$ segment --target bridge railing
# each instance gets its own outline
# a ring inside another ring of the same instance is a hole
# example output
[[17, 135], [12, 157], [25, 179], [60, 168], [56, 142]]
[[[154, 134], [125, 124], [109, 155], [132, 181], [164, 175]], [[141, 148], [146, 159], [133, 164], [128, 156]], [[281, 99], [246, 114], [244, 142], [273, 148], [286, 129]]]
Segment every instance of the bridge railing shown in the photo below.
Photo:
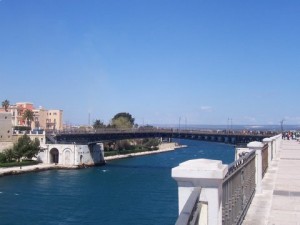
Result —
[[[195, 204], [190, 204], [188, 200], [195, 188], [201, 188], [199, 200], [207, 203], [207, 225], [218, 225], [220, 224], [229, 225], [241, 224], [246, 214], [255, 193], [262, 194], [262, 179], [267, 170], [270, 165], [270, 161], [275, 157], [280, 145], [281, 135], [277, 135], [271, 138], [264, 138], [264, 144], [261, 142], [250, 142], [247, 146], [250, 152], [229, 165], [223, 165], [221, 161], [204, 159], [189, 160], [172, 169], [172, 177], [178, 182], [179, 210], [180, 214], [187, 203], [192, 205], [188, 207], [192, 209]], [[182, 225], [188, 225], [187, 221], [179, 224]], [[200, 221], [204, 213], [200, 214]]]
[[268, 151], [268, 144], [265, 144], [262, 150], [262, 179], [267, 171], [269, 165], [268, 164], [269, 160], [267, 159], [269, 158]]
[[223, 189], [222, 224], [227, 225], [240, 224], [244, 217], [250, 203], [255, 192], [255, 152], [254, 150], [237, 160], [228, 166], [228, 172], [223, 180], [223, 184], [222, 189]]
[[154, 127], [152, 128], [103, 128], [95, 129], [91, 128], [87, 129], [67, 129], [58, 131], [55, 131], [55, 134], [86, 134], [101, 133], [99, 134], [106, 133], [143, 133], [147, 132], [151, 133], [155, 133], [159, 132], [160, 133], [193, 134], [214, 134], [235, 135], [243, 135], [247, 136], [251, 135], [262, 136], [269, 136], [275, 133], [271, 131], [257, 131], [233, 130], [229, 132], [230, 131], [224, 130], [219, 130], [197, 129], [186, 129], [170, 128], [166, 128]]

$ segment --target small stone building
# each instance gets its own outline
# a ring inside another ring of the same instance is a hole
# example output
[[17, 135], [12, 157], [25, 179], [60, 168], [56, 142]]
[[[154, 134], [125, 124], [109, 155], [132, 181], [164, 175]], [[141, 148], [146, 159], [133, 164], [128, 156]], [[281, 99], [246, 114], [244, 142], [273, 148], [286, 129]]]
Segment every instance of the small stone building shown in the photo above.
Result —
[[86, 145], [68, 144], [46, 144], [40, 152], [37, 157], [40, 162], [50, 164], [54, 163], [60, 165], [68, 167], [79, 166], [84, 166], [84, 165], [88, 166], [104, 164], [105, 163], [104, 156], [104, 148], [102, 143], [97, 143], [93, 144]]

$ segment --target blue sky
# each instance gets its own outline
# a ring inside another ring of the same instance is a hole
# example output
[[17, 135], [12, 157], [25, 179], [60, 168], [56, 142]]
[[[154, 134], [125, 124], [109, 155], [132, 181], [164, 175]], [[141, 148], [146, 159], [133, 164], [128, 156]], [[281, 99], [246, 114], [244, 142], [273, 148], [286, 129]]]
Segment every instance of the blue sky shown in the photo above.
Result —
[[65, 122], [76, 124], [87, 124], [89, 113], [92, 120], [100, 119], [106, 123], [118, 112], [130, 112], [139, 124], [177, 124], [180, 119], [188, 124], [227, 124], [229, 117], [234, 124], [278, 124], [281, 119], [286, 119], [285, 124], [300, 124], [299, 88], [300, 84], [300, 1], [256, 0], [247, 1], [235, 0], [205, 0], [191, 1], [163, 0], [0, 0], [0, 53], [1, 101], [8, 99], [11, 103], [26, 101], [32, 102], [36, 107], [41, 106], [50, 109], [63, 109]]

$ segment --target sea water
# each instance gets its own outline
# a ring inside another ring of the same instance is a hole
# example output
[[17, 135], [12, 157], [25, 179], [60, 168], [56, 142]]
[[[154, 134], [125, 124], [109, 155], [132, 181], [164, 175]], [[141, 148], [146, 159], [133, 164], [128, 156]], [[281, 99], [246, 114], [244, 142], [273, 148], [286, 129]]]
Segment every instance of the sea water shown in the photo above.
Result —
[[179, 140], [181, 144], [189, 145], [188, 147], [169, 152], [110, 161], [105, 166], [74, 170], [55, 170], [2, 177], [0, 179], [0, 225], [80, 225], [84, 224], [89, 225], [99, 224], [104, 225], [173, 225], [178, 217], [178, 190], [177, 183], [171, 178], [171, 169], [180, 163], [190, 159], [203, 158], [222, 160], [226, 165], [234, 160], [234, 146], [224, 144], [185, 140]]

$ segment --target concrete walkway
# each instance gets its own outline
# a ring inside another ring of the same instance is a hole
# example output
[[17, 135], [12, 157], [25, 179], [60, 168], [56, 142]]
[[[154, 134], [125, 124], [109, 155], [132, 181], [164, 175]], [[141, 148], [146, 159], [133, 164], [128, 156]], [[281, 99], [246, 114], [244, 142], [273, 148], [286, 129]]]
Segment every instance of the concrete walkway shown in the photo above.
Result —
[[283, 140], [281, 144], [280, 148], [268, 169], [263, 180], [262, 190], [262, 194], [256, 194], [250, 206], [243, 224], [246, 225], [300, 225], [300, 143], [293, 140]]
[[78, 167], [71, 167], [73, 166], [67, 167], [63, 167], [59, 165], [51, 164], [38, 164], [36, 165], [25, 166], [19, 167], [14, 167], [4, 168], [0, 168], [0, 178], [1, 176], [12, 175], [21, 174], [23, 173], [40, 171], [52, 169], [74, 169]]

